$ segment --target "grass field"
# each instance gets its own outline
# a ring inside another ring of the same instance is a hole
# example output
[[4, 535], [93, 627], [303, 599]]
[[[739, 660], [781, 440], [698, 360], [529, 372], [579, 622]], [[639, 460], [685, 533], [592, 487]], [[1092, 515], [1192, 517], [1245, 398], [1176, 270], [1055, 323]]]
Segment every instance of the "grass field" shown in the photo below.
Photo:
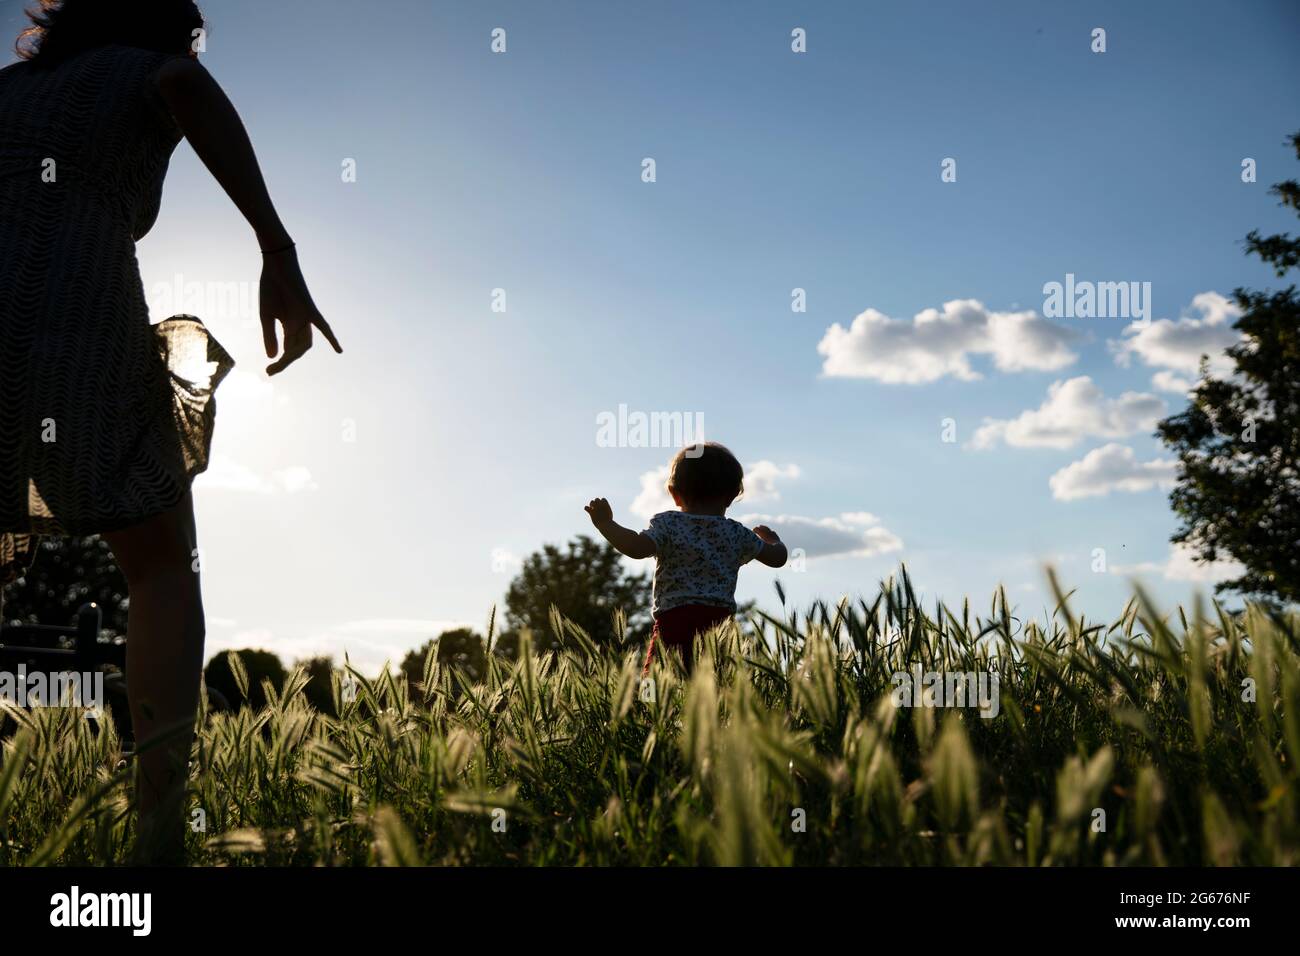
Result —
[[[640, 648], [600, 649], [556, 613], [552, 622], [567, 650], [510, 661], [492, 656], [485, 682], [471, 686], [429, 658], [421, 687], [391, 674], [355, 681], [355, 700], [335, 673], [336, 719], [313, 711], [300, 694], [306, 676], [294, 671], [264, 709], [202, 715], [192, 762], [190, 860], [195, 865], [525, 864], [1295, 865], [1300, 859], [1296, 761], [1300, 756], [1300, 620], [1252, 606], [1242, 613], [1160, 614], [1138, 594], [1113, 624], [1094, 624], [1071, 615], [1064, 597], [1049, 620], [1018, 622], [999, 593], [985, 616], [963, 607], [922, 609], [902, 576], [883, 586], [877, 599], [721, 629], [704, 640], [704, 660], [688, 681], [672, 667], [655, 665], [652, 686], [640, 684]], [[71, 710], [14, 711], [20, 728], [4, 742], [0, 778], [0, 864], [103, 864], [125, 861], [132, 837], [130, 771], [110, 723], [93, 724]], [[996, 675], [1001, 705], [992, 720], [969, 708], [895, 706], [893, 675], [917, 666], [936, 672], [986, 671]]]

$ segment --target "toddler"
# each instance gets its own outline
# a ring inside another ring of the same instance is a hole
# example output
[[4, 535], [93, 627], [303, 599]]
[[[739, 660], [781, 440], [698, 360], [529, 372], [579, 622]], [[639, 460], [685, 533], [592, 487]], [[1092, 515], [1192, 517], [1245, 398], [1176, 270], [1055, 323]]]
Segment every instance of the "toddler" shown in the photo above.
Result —
[[667, 489], [678, 509], [655, 514], [645, 531], [637, 532], [615, 523], [608, 500], [595, 498], [585, 508], [598, 532], [621, 553], [633, 559], [656, 557], [652, 612], [654, 626], [646, 663], [647, 669], [657, 643], [680, 650], [689, 673], [692, 665], [694, 636], [732, 617], [736, 608], [734, 595], [739, 567], [754, 559], [775, 569], [784, 566], [788, 551], [775, 532], [761, 525], [752, 530], [725, 515], [725, 511], [743, 491], [743, 468], [731, 452], [719, 443], [709, 442], [682, 448], [671, 461]]

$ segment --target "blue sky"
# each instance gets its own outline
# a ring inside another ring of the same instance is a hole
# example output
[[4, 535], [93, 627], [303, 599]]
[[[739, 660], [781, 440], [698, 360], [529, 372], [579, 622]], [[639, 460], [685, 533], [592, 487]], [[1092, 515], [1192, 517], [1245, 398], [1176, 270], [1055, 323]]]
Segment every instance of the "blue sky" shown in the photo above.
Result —
[[[220, 392], [213, 469], [196, 487], [211, 649], [261, 645], [289, 659], [328, 652], [374, 667], [455, 622], [481, 623], [507, 587], [514, 557], [591, 530], [581, 505], [605, 495], [628, 525], [673, 449], [597, 446], [596, 416], [619, 409], [691, 413], [755, 471], [752, 494], [730, 513], [771, 515], [810, 556], [804, 570], [744, 569], [738, 596], [770, 604], [777, 575], [794, 602], [868, 593], [903, 560], [923, 592], [984, 607], [999, 581], [1029, 615], [1048, 604], [1041, 565], [1052, 560], [1089, 612], [1114, 617], [1137, 573], [1170, 605], [1210, 586], [1169, 553], [1168, 456], [1150, 434], [1150, 409], [1181, 407], [1179, 362], [1206, 341], [1220, 349], [1232, 317], [1198, 294], [1277, 284], [1265, 267], [1241, 253], [1246, 232], [1294, 228], [1266, 188], [1298, 172], [1283, 137], [1300, 126], [1299, 12], [1293, 3], [906, 3], [493, 3], [210, 0], [207, 65], [241, 110], [316, 297], [347, 349], [341, 358], [320, 350], [270, 385], [251, 311], [228, 302], [167, 309], [176, 275], [206, 293], [234, 282], [255, 291], [260, 257], [246, 226], [187, 146], [176, 152], [158, 225], [138, 250], [154, 311], [196, 311], [240, 364]], [[1150, 282], [1155, 327], [1137, 335], [1125, 317], [1044, 319], [1044, 285], [1070, 273], [1080, 280]], [[955, 300], [977, 300], [934, 325], [913, 318]], [[19, 4], [5, 0], [2, 25], [17, 33]], [[791, 52], [792, 29], [806, 29], [807, 53]], [[1094, 548], [1105, 548], [1108, 574], [1092, 572]], [[1245, 157], [1257, 161], [1257, 183], [1241, 182]], [[1106, 29], [1106, 52], [1091, 52], [1093, 28]], [[490, 51], [493, 29], [506, 30], [506, 53]], [[956, 182], [941, 181], [943, 159], [956, 159]], [[806, 290], [807, 311], [791, 311], [794, 288]], [[493, 289], [505, 289], [506, 312], [492, 311]], [[943, 419], [953, 418], [957, 441], [942, 441]], [[642, 181], [645, 158], [655, 160], [656, 182]]]

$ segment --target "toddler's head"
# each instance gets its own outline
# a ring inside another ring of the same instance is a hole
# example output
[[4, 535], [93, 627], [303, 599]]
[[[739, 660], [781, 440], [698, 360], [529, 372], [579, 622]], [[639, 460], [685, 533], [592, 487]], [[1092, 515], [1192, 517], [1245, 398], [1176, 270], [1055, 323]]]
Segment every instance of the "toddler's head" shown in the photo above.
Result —
[[714, 511], [720, 514], [743, 492], [743, 468], [734, 455], [724, 446], [715, 442], [706, 442], [681, 448], [671, 461], [666, 489], [680, 509]]

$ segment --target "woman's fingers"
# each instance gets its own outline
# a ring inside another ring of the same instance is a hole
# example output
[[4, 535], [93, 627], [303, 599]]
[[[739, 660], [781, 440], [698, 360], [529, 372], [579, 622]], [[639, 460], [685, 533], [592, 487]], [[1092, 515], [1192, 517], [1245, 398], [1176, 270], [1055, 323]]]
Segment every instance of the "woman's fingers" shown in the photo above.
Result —
[[316, 312], [312, 321], [313, 325], [318, 328], [337, 353], [341, 354], [343, 350], [328, 323], [320, 313]]
[[264, 313], [261, 318], [265, 352], [268, 359], [273, 359], [279, 350], [275, 327], [275, 317], [268, 313]]
[[[341, 354], [342, 348], [331, 328], [314, 304], [298, 265], [296, 256], [292, 254], [264, 260], [261, 293], [264, 342], [268, 359], [276, 360], [266, 368], [269, 375], [279, 374], [312, 347], [312, 327], [318, 328], [336, 352]], [[277, 318], [282, 327], [283, 354], [277, 359], [278, 346], [275, 325]]]
[[303, 324], [294, 327], [291, 331], [286, 325], [284, 341], [284, 354], [267, 368], [267, 375], [272, 376], [278, 374], [288, 367], [310, 349], [312, 344], [311, 324]]
[[[280, 373], [309, 350], [313, 343], [312, 328], [318, 328], [337, 353], [342, 353], [342, 348], [328, 323], [316, 309], [310, 308], [307, 312], [307, 317], [292, 320], [280, 319], [283, 330], [283, 354], [267, 368], [267, 374], [272, 376]], [[274, 318], [263, 318], [264, 339], [268, 358], [274, 359], [278, 349]]]

